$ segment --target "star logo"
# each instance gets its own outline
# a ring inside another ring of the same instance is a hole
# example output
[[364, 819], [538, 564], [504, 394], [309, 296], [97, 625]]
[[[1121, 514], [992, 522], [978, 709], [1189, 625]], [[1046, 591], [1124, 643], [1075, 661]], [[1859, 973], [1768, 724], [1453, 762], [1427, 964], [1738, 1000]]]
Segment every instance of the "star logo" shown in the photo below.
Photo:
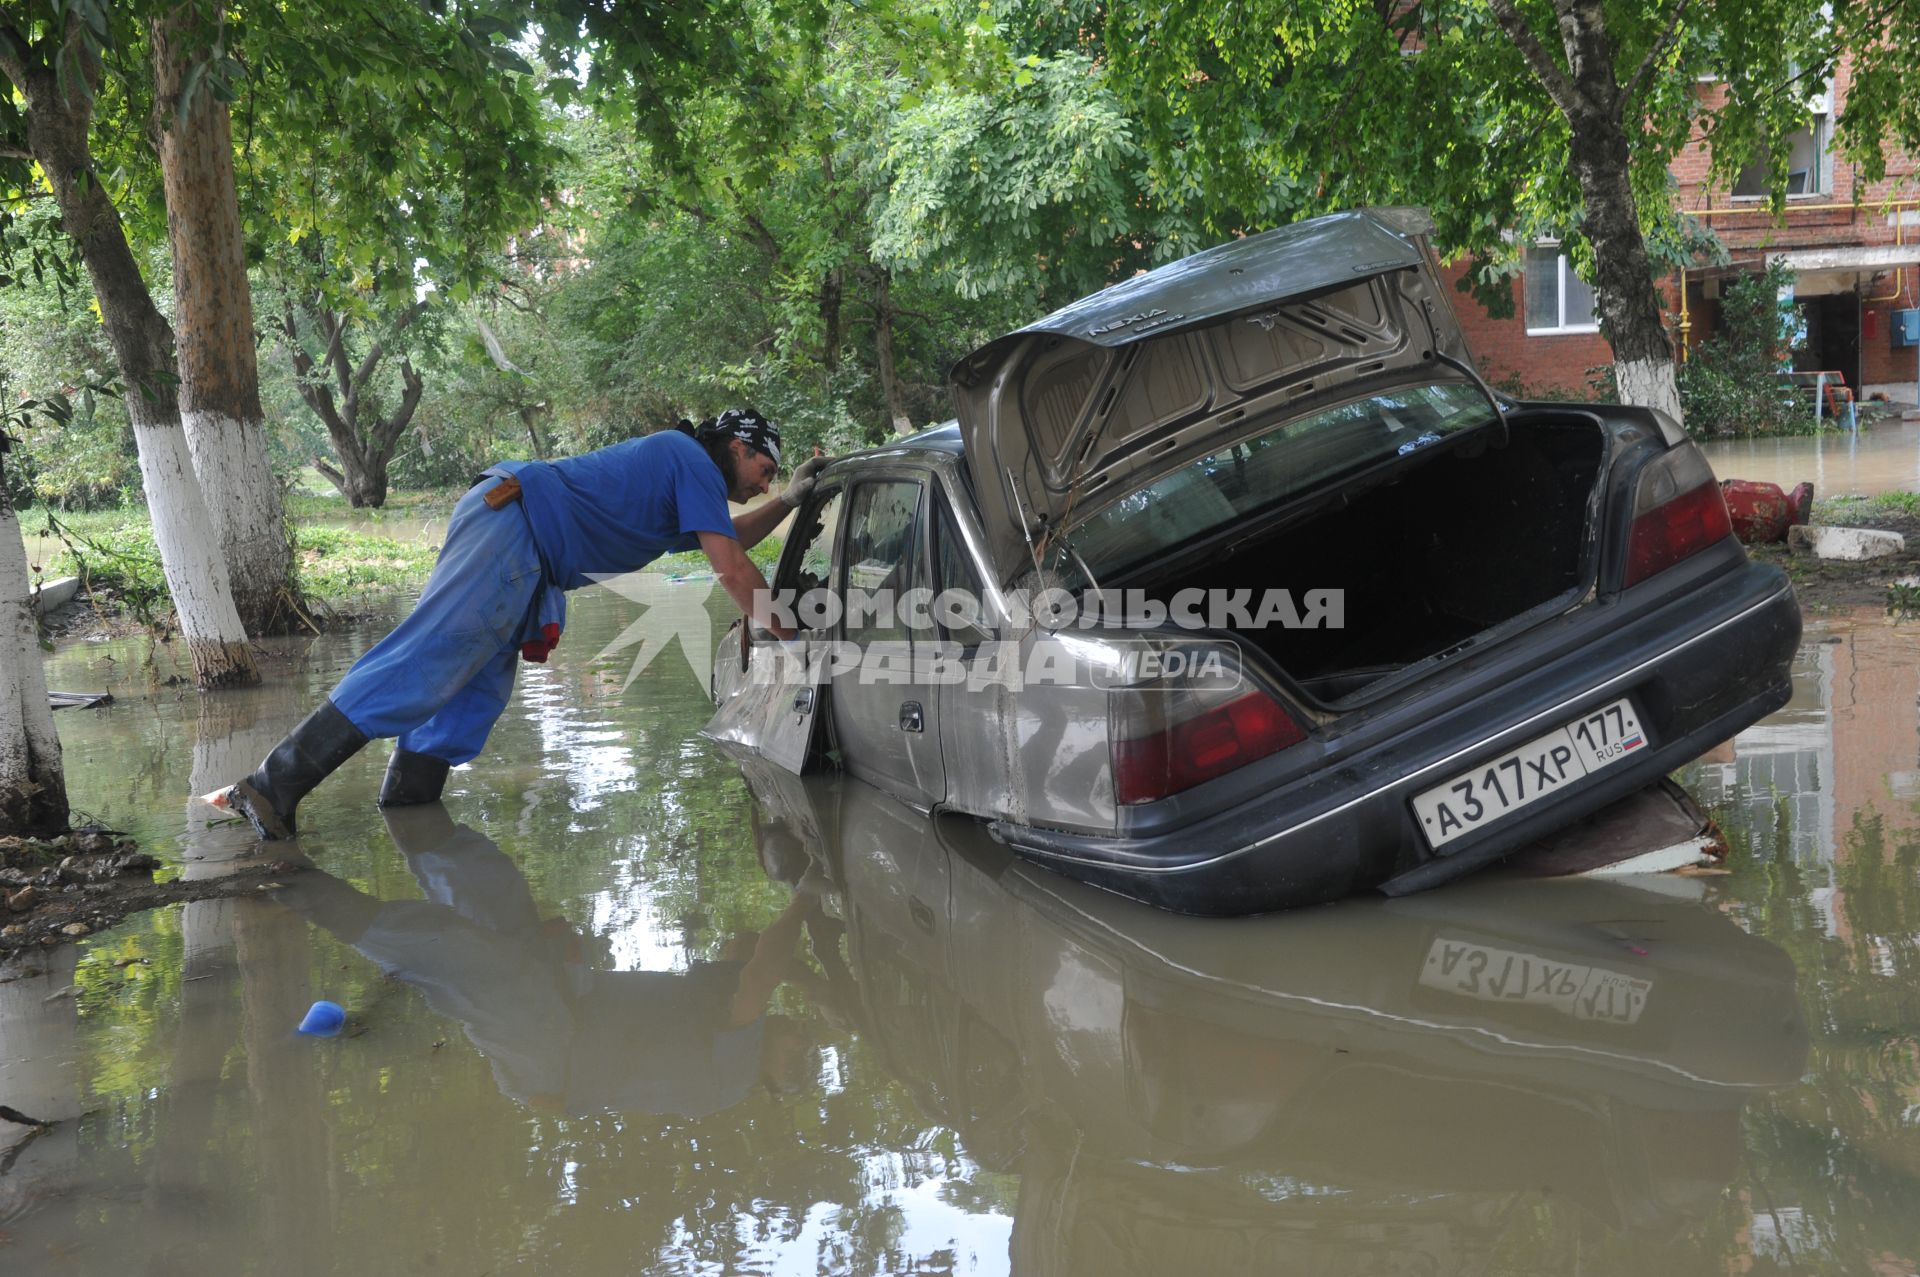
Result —
[[595, 582], [646, 608], [642, 615], [628, 626], [594, 658], [597, 664], [637, 644], [639, 648], [621, 688], [622, 692], [677, 638], [690, 672], [704, 686], [710, 677], [712, 660], [712, 620], [706, 605], [714, 584], [712, 576], [677, 578], [658, 573], [636, 571], [622, 574], [588, 574]]

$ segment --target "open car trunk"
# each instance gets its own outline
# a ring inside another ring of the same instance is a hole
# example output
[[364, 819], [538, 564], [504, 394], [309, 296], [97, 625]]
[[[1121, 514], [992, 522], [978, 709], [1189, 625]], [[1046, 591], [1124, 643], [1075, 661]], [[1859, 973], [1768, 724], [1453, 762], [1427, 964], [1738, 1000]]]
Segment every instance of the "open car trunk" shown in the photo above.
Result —
[[1553, 614], [1572, 604], [1590, 583], [1592, 500], [1605, 451], [1602, 425], [1589, 415], [1530, 415], [1514, 418], [1507, 443], [1490, 431], [1478, 445], [1435, 455], [1414, 454], [1347, 499], [1336, 493], [1306, 498], [1268, 534], [1251, 537], [1213, 536], [1192, 547], [1171, 546], [1157, 566], [1118, 584], [1164, 602], [1183, 589], [1247, 590], [1286, 589], [1299, 607], [1310, 589], [1344, 591], [1342, 627], [1288, 628], [1276, 625], [1236, 632], [1240, 640], [1264, 651], [1315, 699], [1334, 706], [1366, 700], [1393, 675], [1497, 635], [1504, 623]]

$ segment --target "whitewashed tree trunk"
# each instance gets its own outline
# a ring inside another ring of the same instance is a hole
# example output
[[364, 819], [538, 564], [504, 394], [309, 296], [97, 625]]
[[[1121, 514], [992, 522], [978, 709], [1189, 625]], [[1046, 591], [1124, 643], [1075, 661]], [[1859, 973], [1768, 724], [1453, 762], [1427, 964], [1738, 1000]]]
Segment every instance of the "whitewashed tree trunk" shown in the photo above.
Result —
[[180, 117], [181, 94], [210, 55], [199, 6], [185, 3], [151, 24], [155, 92], [152, 118], [158, 138], [173, 264], [179, 407], [194, 465], [220, 540], [236, 609], [250, 633], [259, 634], [287, 630], [295, 613], [292, 591], [292, 555], [278, 484], [270, 468], [259, 389], [251, 292], [235, 187], [229, 110], [204, 83], [192, 93], [184, 121]]
[[259, 675], [229, 588], [224, 553], [200, 488], [184, 431], [174, 424], [147, 422], [131, 397], [129, 401], [150, 519], [179, 624], [201, 687], [214, 687], [257, 683]]
[[[258, 683], [259, 674], [231, 593], [215, 526], [204, 501], [181, 424], [175, 390], [177, 377], [171, 328], [155, 307], [105, 184], [93, 171], [89, 131], [95, 94], [71, 88], [68, 75], [47, 64], [9, 70], [26, 97], [29, 146], [60, 210], [62, 226], [81, 254], [120, 370], [139, 454], [144, 488], [155, 537], [180, 626], [202, 688]], [[105, 70], [81, 41], [67, 46], [77, 51], [77, 71], [97, 89]]]
[[69, 813], [61, 751], [49, 703], [38, 639], [38, 628], [28, 602], [31, 584], [22, 534], [0, 471], [0, 834], [52, 834], [66, 829]]
[[1656, 408], [1681, 421], [1683, 416], [1676, 380], [1676, 366], [1672, 360], [1622, 360], [1615, 362], [1615, 372], [1620, 401], [1627, 404]]
[[291, 556], [280, 490], [269, 462], [263, 423], [257, 418], [250, 422], [219, 412], [187, 408], [183, 383], [182, 422], [195, 473], [215, 525], [235, 605], [249, 633], [284, 631], [292, 614], [288, 606]]
[[1556, 0], [1552, 8], [1564, 63], [1551, 55], [1514, 0], [1489, 0], [1490, 11], [1569, 124], [1568, 164], [1583, 196], [1581, 230], [1593, 246], [1596, 296], [1602, 331], [1612, 348], [1619, 395], [1623, 402], [1661, 409], [1680, 421], [1682, 414], [1674, 374], [1673, 348], [1664, 325], [1653, 267], [1640, 223], [1632, 170], [1633, 145], [1640, 125], [1629, 120], [1634, 96], [1622, 85], [1615, 66], [1615, 37], [1607, 29], [1607, 6], [1598, 0]]

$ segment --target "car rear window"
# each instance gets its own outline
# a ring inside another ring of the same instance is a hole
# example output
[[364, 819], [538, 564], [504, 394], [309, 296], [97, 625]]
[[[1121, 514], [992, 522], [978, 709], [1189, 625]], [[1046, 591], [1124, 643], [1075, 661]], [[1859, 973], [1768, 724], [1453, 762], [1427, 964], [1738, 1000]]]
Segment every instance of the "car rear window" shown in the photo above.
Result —
[[1264, 433], [1218, 449], [1138, 489], [1087, 519], [1070, 534], [1074, 549], [1098, 577], [1121, 572], [1173, 547], [1199, 538], [1396, 455], [1408, 455], [1451, 435], [1494, 420], [1486, 395], [1467, 383], [1436, 383], [1392, 390], [1293, 419]]

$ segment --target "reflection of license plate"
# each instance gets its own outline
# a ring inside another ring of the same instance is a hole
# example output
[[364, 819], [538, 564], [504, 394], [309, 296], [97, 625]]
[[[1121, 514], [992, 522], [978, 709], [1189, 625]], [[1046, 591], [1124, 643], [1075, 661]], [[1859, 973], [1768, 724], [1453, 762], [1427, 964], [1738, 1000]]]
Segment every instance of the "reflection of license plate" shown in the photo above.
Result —
[[1644, 1009], [1653, 982], [1598, 967], [1438, 936], [1431, 944], [1418, 979], [1423, 987], [1484, 1001], [1518, 1003], [1547, 1007], [1578, 1020], [1623, 1024], [1636, 1024]]
[[1577, 782], [1591, 774], [1647, 747], [1648, 741], [1630, 702], [1624, 697], [1412, 798], [1413, 806], [1429, 845], [1436, 848]]

